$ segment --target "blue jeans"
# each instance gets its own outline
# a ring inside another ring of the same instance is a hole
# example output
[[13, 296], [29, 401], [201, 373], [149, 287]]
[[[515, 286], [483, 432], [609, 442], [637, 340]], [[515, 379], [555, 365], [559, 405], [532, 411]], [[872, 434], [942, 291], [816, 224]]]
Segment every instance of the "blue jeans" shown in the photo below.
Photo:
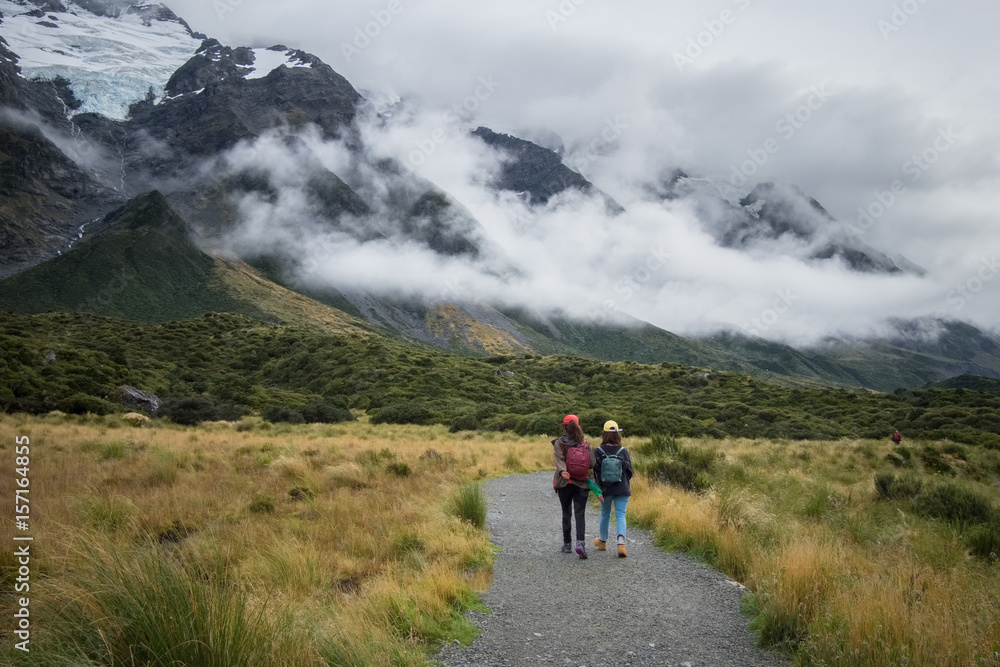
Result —
[[606, 497], [601, 507], [600, 534], [601, 541], [607, 541], [608, 537], [610, 522], [610, 516], [613, 502], [615, 511], [617, 527], [617, 534], [626, 535], [626, 509], [629, 498], [628, 496]]

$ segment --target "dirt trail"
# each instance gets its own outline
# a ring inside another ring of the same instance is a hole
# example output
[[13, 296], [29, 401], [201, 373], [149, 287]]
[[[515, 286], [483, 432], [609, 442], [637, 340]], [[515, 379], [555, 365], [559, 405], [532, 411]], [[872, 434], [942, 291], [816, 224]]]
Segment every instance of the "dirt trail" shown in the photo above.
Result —
[[502, 548], [494, 567], [494, 583], [483, 599], [493, 613], [471, 615], [482, 634], [471, 647], [448, 646], [437, 659], [447, 667], [469, 665], [479, 667], [551, 664], [593, 667], [650, 666], [699, 667], [704, 666], [785, 666], [789, 660], [757, 648], [747, 627], [749, 619], [738, 612], [742, 589], [728, 578], [684, 554], [666, 553], [654, 546], [650, 532], [628, 528], [628, 558], [618, 558], [612, 546], [604, 553], [592, 546], [599, 522], [599, 511], [588, 506], [586, 521], [588, 560], [561, 553], [561, 512], [551, 485], [552, 472], [507, 477], [484, 484], [490, 503], [488, 521], [492, 542]]

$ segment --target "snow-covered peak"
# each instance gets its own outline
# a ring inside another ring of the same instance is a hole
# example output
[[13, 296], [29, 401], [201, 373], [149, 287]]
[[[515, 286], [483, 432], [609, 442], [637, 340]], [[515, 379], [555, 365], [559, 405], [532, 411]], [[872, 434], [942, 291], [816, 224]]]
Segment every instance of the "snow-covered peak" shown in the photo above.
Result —
[[130, 105], [145, 98], [150, 90], [159, 97], [173, 72], [193, 56], [201, 43], [184, 22], [163, 6], [152, 2], [116, 3], [117, 13], [97, 14], [76, 3], [66, 2], [67, 12], [46, 12], [30, 2], [0, 1], [0, 10], [4, 17], [0, 32], [19, 59], [22, 76], [32, 80], [50, 81], [59, 77], [68, 80], [74, 96], [83, 103], [74, 113], [94, 112], [119, 121], [126, 119]]
[[277, 49], [273, 47], [266, 49], [260, 48], [252, 49], [254, 60], [253, 64], [249, 65], [245, 77], [247, 79], [256, 79], [265, 77], [274, 70], [283, 65], [289, 68], [302, 67], [311, 67], [311, 63], [301, 59], [298, 53], [294, 50]]

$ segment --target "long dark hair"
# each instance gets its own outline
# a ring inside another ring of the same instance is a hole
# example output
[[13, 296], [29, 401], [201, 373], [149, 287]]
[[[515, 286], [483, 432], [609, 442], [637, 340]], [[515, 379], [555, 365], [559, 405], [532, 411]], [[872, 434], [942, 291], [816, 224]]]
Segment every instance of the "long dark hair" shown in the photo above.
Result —
[[621, 433], [617, 431], [612, 432], [608, 431], [604, 431], [602, 435], [602, 445], [611, 444], [619, 446], [622, 446]]
[[576, 446], [584, 442], [585, 438], [584, 434], [578, 422], [574, 421], [571, 421], [564, 425], [564, 429], [566, 433]]

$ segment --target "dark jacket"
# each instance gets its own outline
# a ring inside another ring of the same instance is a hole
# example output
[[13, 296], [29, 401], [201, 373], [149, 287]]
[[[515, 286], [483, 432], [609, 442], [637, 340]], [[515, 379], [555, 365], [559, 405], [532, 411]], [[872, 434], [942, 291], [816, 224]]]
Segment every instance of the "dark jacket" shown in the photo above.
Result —
[[[554, 489], [559, 489], [564, 487], [571, 483], [583, 489], [587, 489], [587, 481], [565, 480], [560, 473], [567, 470], [565, 453], [565, 449], [574, 446], [574, 442], [570, 439], [568, 435], [564, 434], [559, 438], [551, 441], [554, 449], [555, 467], [555, 472], [553, 484]], [[593, 450], [590, 450], [590, 456], [591, 468], [593, 468], [595, 461]], [[590, 447], [589, 443], [585, 440], [582, 446]]]
[[[605, 498], [616, 497], [626, 497], [631, 495], [630, 480], [633, 475], [633, 469], [630, 454], [626, 448], [617, 445], [607, 444], [594, 449], [594, 476], [602, 490]], [[616, 455], [623, 460], [623, 474], [621, 482], [607, 484], [601, 481], [601, 467], [604, 460], [609, 455]]]

